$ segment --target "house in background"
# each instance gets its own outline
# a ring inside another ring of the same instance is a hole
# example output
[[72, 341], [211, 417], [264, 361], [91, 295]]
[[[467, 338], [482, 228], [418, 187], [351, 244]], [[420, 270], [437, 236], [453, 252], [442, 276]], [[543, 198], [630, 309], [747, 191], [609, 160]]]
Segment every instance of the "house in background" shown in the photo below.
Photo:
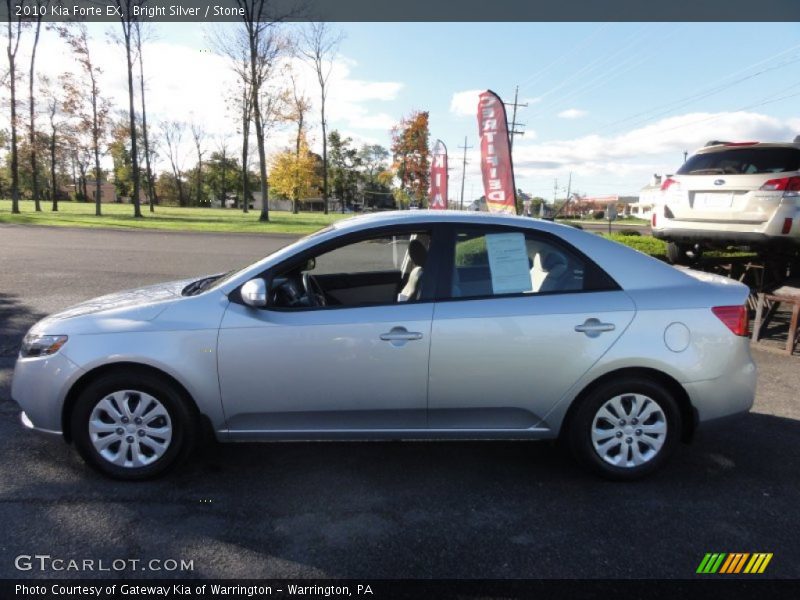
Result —
[[669, 175], [665, 176], [654, 174], [649, 183], [640, 190], [639, 194], [638, 201], [630, 206], [631, 211], [629, 215], [648, 220], [652, 217], [654, 207], [661, 203], [662, 192], [661, 187], [663, 180], [669, 177]]
[[[114, 203], [122, 201], [117, 196], [115, 187], [113, 182], [104, 181], [100, 183], [100, 199], [101, 203]], [[96, 196], [95, 180], [87, 180], [86, 185], [88, 196], [87, 202], [96, 202]], [[70, 183], [63, 191], [67, 193], [71, 199], [76, 197], [76, 186]]]

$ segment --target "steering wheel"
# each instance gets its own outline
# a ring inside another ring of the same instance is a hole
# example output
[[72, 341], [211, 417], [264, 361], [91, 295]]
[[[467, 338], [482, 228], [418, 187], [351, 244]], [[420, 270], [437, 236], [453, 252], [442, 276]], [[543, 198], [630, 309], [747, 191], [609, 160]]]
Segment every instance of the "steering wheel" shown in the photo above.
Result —
[[302, 281], [306, 296], [310, 306], [314, 307], [319, 306], [326, 306], [326, 302], [324, 292], [316, 278], [308, 272], [304, 272], [302, 275]]

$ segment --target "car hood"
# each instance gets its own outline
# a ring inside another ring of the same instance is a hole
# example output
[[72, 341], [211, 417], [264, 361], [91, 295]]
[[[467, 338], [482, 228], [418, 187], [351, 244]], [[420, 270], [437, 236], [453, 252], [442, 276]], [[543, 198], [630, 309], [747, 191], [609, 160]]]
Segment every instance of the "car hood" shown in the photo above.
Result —
[[[184, 280], [174, 281], [106, 295], [86, 301], [49, 316], [39, 322], [31, 329], [31, 333], [54, 334], [66, 334], [76, 330], [86, 334], [95, 328], [97, 332], [108, 331], [110, 323], [114, 323], [121, 329], [130, 328], [131, 324], [152, 321], [168, 307], [182, 298], [181, 292], [190, 283], [198, 279], [194, 278]], [[90, 322], [95, 323], [96, 327], [87, 326]]]

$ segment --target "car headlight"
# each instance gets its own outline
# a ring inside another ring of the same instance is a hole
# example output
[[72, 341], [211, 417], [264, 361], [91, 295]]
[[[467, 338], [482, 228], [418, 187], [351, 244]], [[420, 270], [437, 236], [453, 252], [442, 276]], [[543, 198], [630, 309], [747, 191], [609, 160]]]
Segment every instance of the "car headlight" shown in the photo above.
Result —
[[63, 335], [36, 335], [28, 334], [23, 339], [20, 352], [20, 356], [24, 358], [46, 356], [54, 354], [67, 342], [68, 337]]

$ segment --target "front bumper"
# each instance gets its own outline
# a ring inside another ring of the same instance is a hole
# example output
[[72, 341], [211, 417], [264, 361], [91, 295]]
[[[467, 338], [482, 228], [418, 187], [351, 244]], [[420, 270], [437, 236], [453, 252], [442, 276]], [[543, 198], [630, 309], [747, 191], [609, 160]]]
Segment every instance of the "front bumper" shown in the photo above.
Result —
[[58, 434], [62, 432], [62, 420], [63, 404], [67, 391], [72, 383], [84, 372], [60, 351], [59, 352], [51, 356], [36, 358], [19, 358], [16, 363], [11, 388], [11, 397], [23, 410], [23, 424], [31, 429], [45, 433]]

